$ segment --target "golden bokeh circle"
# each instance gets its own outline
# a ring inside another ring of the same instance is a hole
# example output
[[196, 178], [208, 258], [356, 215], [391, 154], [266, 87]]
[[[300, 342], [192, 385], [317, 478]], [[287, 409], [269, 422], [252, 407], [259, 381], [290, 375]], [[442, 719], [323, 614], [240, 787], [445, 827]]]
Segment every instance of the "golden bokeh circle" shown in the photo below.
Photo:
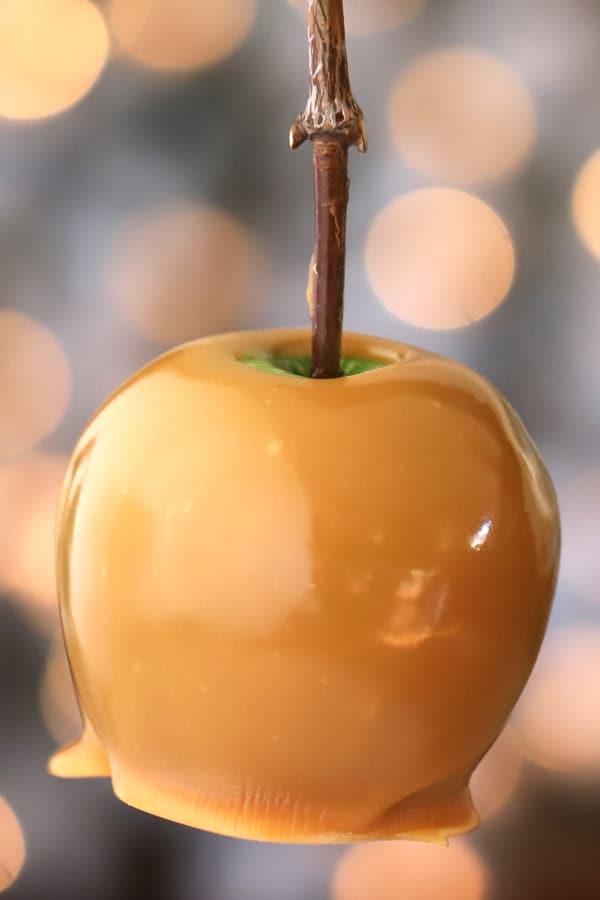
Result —
[[398, 76], [391, 90], [388, 112], [390, 129], [396, 147], [408, 165], [431, 178], [465, 184], [496, 178], [518, 168], [523, 164], [534, 144], [537, 128], [535, 108], [528, 88], [516, 72], [507, 64], [491, 54], [467, 48], [437, 50], [420, 57]]
[[577, 175], [573, 189], [571, 207], [574, 224], [579, 237], [591, 254], [600, 259], [600, 150], [597, 150], [584, 164]]
[[333, 900], [397, 900], [401, 898], [412, 900], [482, 900], [488, 884], [487, 871], [479, 856], [464, 840], [454, 839], [447, 849], [423, 843], [403, 842], [373, 843], [356, 845], [344, 854], [334, 874], [332, 889]]
[[66, 457], [47, 453], [34, 453], [13, 463], [0, 466], [0, 508], [3, 514], [0, 518], [0, 586], [27, 603], [47, 608], [55, 612], [56, 605], [54, 545], [56, 508], [67, 465]]
[[511, 287], [515, 268], [514, 248], [506, 226], [495, 212], [480, 199], [466, 192], [448, 188], [426, 188], [409, 193], [393, 201], [378, 214], [370, 228], [366, 244], [365, 259], [368, 278], [375, 295], [392, 314], [416, 326], [435, 329], [455, 329], [474, 323], [491, 313], [502, 301]]
[[567, 774], [596, 780], [600, 780], [600, 705], [596, 688], [600, 681], [600, 628], [570, 626], [554, 633], [544, 646], [537, 666], [513, 717], [517, 733], [522, 742], [524, 753], [537, 764]]
[[228, 330], [252, 319], [252, 314], [263, 304], [266, 285], [266, 260], [263, 248], [254, 233], [232, 215], [220, 209], [200, 205], [178, 207], [130, 222], [119, 237], [115, 253], [109, 265], [108, 277], [110, 298], [122, 319], [139, 334], [158, 343], [169, 344], [197, 338], [210, 333]]
[[63, 349], [59, 342], [42, 324], [23, 314], [13, 310], [0, 310], [0, 458], [26, 452], [54, 430], [64, 415], [69, 401], [71, 386], [70, 368]]
[[97, 6], [87, 0], [4, 0], [0, 6], [0, 115], [15, 120], [27, 120], [45, 118], [64, 111], [79, 101], [89, 92], [100, 76], [108, 56], [109, 42], [104, 19]]
[[183, 70], [214, 65], [233, 53], [247, 38], [254, 24], [256, 13], [256, 0], [163, 0], [109, 0], [107, 10], [111, 30], [118, 44], [135, 61], [150, 68], [161, 70]]
[[0, 797], [0, 893], [11, 887], [17, 879], [25, 861], [26, 852], [24, 835], [18, 819], [14, 811], [4, 798]]

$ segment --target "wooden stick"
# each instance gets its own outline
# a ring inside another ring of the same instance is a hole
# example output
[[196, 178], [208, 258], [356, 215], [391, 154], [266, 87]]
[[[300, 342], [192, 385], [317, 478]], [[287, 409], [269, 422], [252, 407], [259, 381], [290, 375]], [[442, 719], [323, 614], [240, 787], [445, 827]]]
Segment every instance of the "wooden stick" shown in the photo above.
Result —
[[311, 281], [309, 292], [313, 301], [312, 324], [312, 376], [320, 378], [337, 377], [340, 373], [341, 336], [342, 332], [346, 237], [346, 218], [349, 190], [348, 167], [348, 149], [352, 144], [365, 153], [367, 146], [362, 113], [352, 94], [348, 69], [343, 10], [343, 0], [308, 0], [307, 24], [308, 28], [310, 91], [306, 108], [291, 127], [290, 145], [293, 150], [309, 138], [313, 145], [314, 190], [315, 198], [315, 248], [311, 262]]

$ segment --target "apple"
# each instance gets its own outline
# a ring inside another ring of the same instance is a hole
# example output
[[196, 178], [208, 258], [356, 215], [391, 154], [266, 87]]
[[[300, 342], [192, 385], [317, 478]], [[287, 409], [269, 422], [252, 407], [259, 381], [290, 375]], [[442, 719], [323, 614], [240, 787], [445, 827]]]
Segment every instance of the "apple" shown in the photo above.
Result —
[[60, 776], [110, 775], [117, 796], [135, 807], [186, 824], [240, 837], [297, 842], [409, 837], [440, 841], [477, 825], [468, 787], [470, 774], [499, 734], [528, 678], [544, 635], [555, 585], [559, 550], [559, 518], [553, 486], [535, 447], [514, 411], [490, 383], [460, 363], [388, 340], [346, 334], [343, 347], [347, 376], [324, 381], [302, 377], [311, 339], [308, 330], [237, 333], [195, 341], [164, 354], [126, 382], [89, 423], [75, 451], [64, 488], [59, 516], [58, 575], [64, 637], [85, 723], [82, 740], [54, 756], [50, 770]]

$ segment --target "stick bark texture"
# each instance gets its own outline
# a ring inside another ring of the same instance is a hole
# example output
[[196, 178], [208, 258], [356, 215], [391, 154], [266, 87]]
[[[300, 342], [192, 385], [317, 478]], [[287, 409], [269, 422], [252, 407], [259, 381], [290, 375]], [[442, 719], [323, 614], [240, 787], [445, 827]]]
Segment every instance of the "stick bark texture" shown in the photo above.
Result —
[[313, 144], [313, 160], [315, 207], [315, 249], [311, 260], [308, 293], [312, 319], [312, 376], [318, 378], [337, 377], [340, 373], [341, 338], [342, 333], [346, 242], [346, 219], [349, 194], [348, 148], [355, 145], [360, 152], [366, 152], [367, 146], [362, 112], [352, 94], [348, 68], [342, 0], [308, 0], [307, 20], [309, 53], [309, 96], [305, 111], [295, 120], [290, 132], [290, 146], [294, 149], [308, 139]]

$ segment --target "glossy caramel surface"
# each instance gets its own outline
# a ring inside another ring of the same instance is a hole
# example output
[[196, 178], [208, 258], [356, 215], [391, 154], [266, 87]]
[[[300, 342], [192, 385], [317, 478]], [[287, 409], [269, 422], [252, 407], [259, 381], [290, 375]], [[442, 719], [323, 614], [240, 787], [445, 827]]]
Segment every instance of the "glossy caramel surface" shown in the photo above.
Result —
[[75, 451], [62, 498], [58, 547], [60, 598], [65, 639], [86, 724], [82, 742], [55, 755], [50, 769], [63, 776], [111, 775], [117, 795], [139, 808], [191, 825], [243, 837], [299, 842], [406, 836], [435, 840], [476, 826], [467, 785], [472, 770], [498, 735], [530, 673], [544, 633], [556, 579], [559, 539], [558, 511], [550, 478], [520, 421], [495, 389], [477, 374], [455, 362], [385, 340], [346, 334], [345, 354], [389, 361], [384, 368], [341, 379], [321, 381], [267, 373], [247, 366], [238, 357], [309, 352], [309, 333], [304, 331], [269, 331], [221, 336], [187, 344], [163, 356], [128, 381], [94, 417]]

